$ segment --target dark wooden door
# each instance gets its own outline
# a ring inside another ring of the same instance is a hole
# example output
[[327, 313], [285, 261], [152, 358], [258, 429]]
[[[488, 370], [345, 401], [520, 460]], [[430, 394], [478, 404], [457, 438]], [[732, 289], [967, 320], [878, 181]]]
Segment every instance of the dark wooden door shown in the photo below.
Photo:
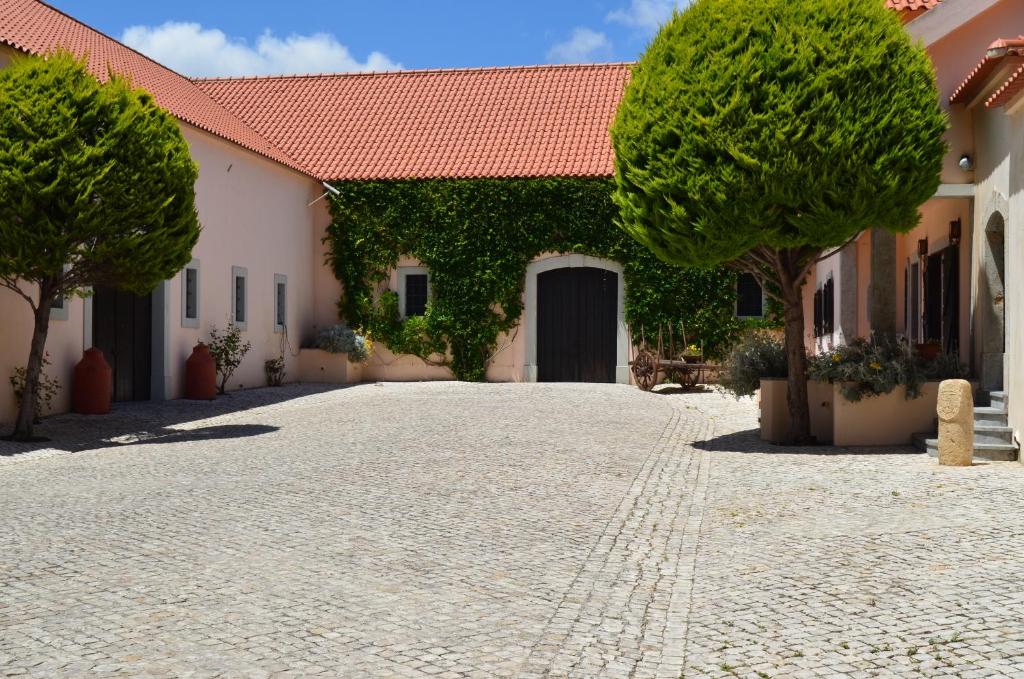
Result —
[[537, 349], [538, 379], [543, 382], [599, 382], [610, 383], [615, 381], [618, 289], [618, 275], [603, 269], [584, 267], [555, 269], [538, 275], [537, 314]]
[[113, 397], [115, 401], [150, 400], [152, 346], [152, 295], [139, 296], [127, 292], [104, 288], [98, 288], [93, 295], [93, 346], [102, 350], [113, 371]]

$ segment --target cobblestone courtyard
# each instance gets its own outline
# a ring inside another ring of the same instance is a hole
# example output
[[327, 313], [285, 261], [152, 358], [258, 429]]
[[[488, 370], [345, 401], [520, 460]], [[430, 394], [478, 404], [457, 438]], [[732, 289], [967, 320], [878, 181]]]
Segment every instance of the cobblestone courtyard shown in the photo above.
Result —
[[439, 383], [324, 389], [298, 386], [238, 393], [211, 404], [180, 402], [126, 406], [107, 418], [52, 417], [42, 429], [66, 450], [1, 447], [0, 488], [0, 674], [42, 677], [414, 677], [577, 676], [635, 677], [1024, 676], [1024, 467], [1009, 462], [946, 470], [912, 451], [786, 450], [757, 441], [755, 405], [714, 394], [650, 394], [615, 385], [479, 385]]

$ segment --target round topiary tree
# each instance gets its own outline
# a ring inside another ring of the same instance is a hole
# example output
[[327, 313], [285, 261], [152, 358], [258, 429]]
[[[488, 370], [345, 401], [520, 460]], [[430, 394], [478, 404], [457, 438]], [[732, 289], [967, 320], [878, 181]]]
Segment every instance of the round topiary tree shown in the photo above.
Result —
[[635, 68], [611, 132], [616, 155], [617, 202], [623, 227], [667, 262], [695, 266], [724, 263], [755, 275], [784, 308], [792, 437], [795, 442], [810, 441], [802, 286], [811, 266], [826, 252], [841, 247], [872, 226], [905, 233], [919, 222], [918, 207], [938, 189], [946, 125], [929, 57], [906, 33], [895, 13], [884, 8], [881, 0], [762, 0], [752, 3], [729, 0], [698, 0], [684, 12], [677, 13], [661, 30]]
[[33, 310], [34, 329], [13, 439], [32, 439], [34, 411], [52, 304], [61, 298], [87, 294], [88, 286], [105, 285], [144, 294], [181, 269], [189, 260], [200, 232], [194, 201], [194, 186], [198, 171], [175, 119], [159, 107], [148, 93], [133, 89], [125, 79], [113, 75], [103, 84], [87, 71], [84, 63], [65, 53], [55, 53], [46, 58], [22, 57], [0, 72], [0, 284], [23, 298]]

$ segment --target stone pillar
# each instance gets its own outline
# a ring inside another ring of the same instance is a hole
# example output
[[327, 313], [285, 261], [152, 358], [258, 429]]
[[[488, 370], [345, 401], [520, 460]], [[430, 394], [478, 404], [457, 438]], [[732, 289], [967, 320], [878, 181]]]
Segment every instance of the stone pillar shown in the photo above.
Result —
[[938, 457], [940, 465], [957, 466], [970, 466], [972, 462], [974, 439], [974, 420], [973, 397], [971, 385], [965, 380], [946, 380], [940, 383], [937, 402], [937, 413], [939, 422], [938, 443]]
[[897, 295], [896, 234], [883, 229], [874, 227], [871, 231], [871, 274], [869, 305], [869, 314], [872, 330], [879, 335], [895, 335], [897, 326]]

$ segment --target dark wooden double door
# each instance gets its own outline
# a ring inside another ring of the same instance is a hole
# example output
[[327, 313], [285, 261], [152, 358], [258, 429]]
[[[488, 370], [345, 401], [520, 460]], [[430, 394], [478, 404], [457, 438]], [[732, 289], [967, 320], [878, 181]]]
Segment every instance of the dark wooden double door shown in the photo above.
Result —
[[152, 295], [138, 295], [114, 289], [98, 288], [94, 293], [92, 301], [93, 313], [93, 346], [101, 350], [113, 371], [113, 400], [120, 401], [148, 400], [151, 396], [152, 334]]
[[555, 269], [538, 275], [537, 305], [537, 350], [538, 380], [542, 382], [615, 382], [617, 327], [618, 277], [616, 273], [598, 268], [580, 267]]

